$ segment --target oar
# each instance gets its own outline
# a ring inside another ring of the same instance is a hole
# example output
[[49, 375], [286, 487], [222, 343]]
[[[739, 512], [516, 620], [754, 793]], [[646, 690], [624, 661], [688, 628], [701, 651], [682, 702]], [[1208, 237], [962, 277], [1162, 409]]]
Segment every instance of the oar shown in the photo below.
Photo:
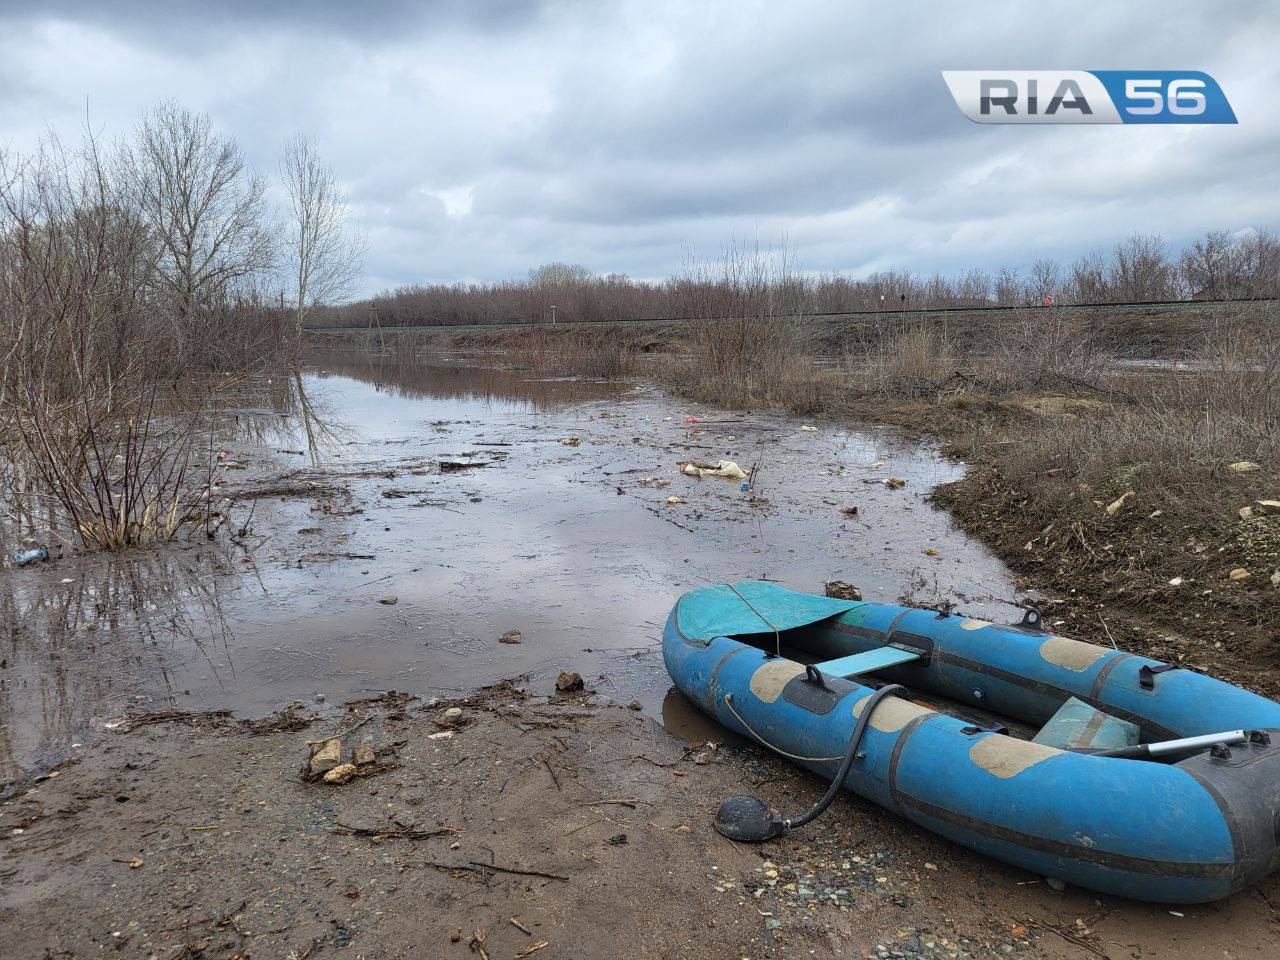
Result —
[[1243, 730], [1202, 735], [1148, 744], [1140, 744], [1098, 751], [1083, 751], [1099, 757], [1134, 759], [1149, 759], [1170, 755], [1198, 751], [1220, 745], [1227, 745], [1244, 743], [1250, 740], [1250, 732]]

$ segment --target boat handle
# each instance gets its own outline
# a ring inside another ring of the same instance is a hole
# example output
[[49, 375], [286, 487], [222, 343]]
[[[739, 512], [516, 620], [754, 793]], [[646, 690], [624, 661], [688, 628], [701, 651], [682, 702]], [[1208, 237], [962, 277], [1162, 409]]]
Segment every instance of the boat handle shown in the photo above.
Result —
[[1155, 685], [1154, 678], [1156, 674], [1178, 669], [1175, 665], [1167, 664], [1158, 664], [1154, 666], [1150, 665], [1142, 665], [1138, 672], [1139, 685], [1142, 689], [1149, 690], [1154, 690]]
[[1031, 604], [1023, 606], [1024, 614], [1022, 619], [1016, 626], [1023, 629], [1040, 633], [1049, 633], [1043, 626], [1043, 615], [1039, 608]]
[[806, 679], [810, 682], [821, 688], [828, 688], [821, 671], [813, 664], [808, 664], [806, 667]]
[[1008, 736], [1009, 730], [1008, 726], [996, 723], [983, 724], [979, 723], [975, 723], [963, 726], [960, 733], [971, 736], [981, 733], [994, 733]]

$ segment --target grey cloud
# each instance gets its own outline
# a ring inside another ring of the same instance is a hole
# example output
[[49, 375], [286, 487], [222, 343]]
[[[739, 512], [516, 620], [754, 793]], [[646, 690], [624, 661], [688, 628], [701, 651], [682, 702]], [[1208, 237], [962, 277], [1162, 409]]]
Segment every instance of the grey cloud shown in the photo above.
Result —
[[364, 3], [351, 0], [218, 0], [116, 0], [106, 3], [95, 0], [41, 0], [39, 4], [20, 2], [0, 2], [0, 14], [15, 21], [60, 20], [87, 24], [143, 42], [197, 48], [225, 35], [278, 30], [302, 37], [319, 34], [335, 34], [356, 42], [402, 41], [407, 35], [433, 30], [507, 31], [524, 28], [538, 21], [544, 4], [519, 0], [378, 0]]
[[[39, 7], [0, 4], [0, 56], [9, 95], [0, 106], [0, 134], [17, 148], [30, 147], [48, 123], [70, 132], [81, 120], [88, 95], [95, 122], [119, 132], [161, 94], [210, 113], [218, 127], [237, 135], [254, 164], [270, 173], [283, 138], [295, 128], [313, 132], [343, 180], [370, 242], [368, 288], [425, 280], [501, 279], [548, 260], [577, 260], [596, 270], [654, 277], [676, 270], [689, 247], [712, 256], [733, 236], [786, 242], [802, 267], [818, 271], [862, 271], [890, 266], [926, 271], [1027, 264], [1040, 255], [1069, 259], [1137, 230], [1162, 232], [1175, 243], [1211, 228], [1280, 225], [1280, 119], [1272, 101], [1280, 70], [1271, 49], [1276, 14], [1260, 1], [1215, 7], [1179, 2], [1088, 7], [1060, 2], [972, 6], [862, 4], [493, 2], [257, 4], [78, 3], [57, 0]], [[1234, 128], [983, 128], [956, 111], [939, 74], [943, 68], [1183, 67], [1209, 70], [1221, 81], [1242, 122]]]

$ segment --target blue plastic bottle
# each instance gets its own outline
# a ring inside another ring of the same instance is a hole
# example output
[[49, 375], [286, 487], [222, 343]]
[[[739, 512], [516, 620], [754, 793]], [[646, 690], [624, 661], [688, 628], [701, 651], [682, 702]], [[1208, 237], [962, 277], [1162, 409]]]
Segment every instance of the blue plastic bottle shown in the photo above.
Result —
[[15, 562], [18, 568], [34, 562], [48, 559], [48, 551], [43, 547], [38, 547], [18, 553], [15, 557]]

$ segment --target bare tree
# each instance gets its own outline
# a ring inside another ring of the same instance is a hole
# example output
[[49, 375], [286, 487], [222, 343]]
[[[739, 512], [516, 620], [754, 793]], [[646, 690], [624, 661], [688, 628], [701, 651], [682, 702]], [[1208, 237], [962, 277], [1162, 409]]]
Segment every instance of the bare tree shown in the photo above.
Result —
[[122, 159], [137, 205], [154, 238], [157, 282], [175, 296], [180, 315], [187, 318], [206, 304], [226, 296], [236, 282], [268, 269], [272, 262], [272, 242], [263, 220], [264, 185], [261, 179], [248, 173], [236, 142], [213, 133], [208, 116], [188, 111], [164, 101], [143, 118], [132, 142], [124, 146]]
[[1059, 265], [1055, 261], [1045, 258], [1040, 258], [1032, 265], [1027, 283], [1027, 293], [1033, 303], [1038, 305], [1058, 300], [1062, 282]]
[[1015, 306], [1023, 302], [1023, 286], [1017, 275], [1017, 271], [1007, 268], [1001, 268], [997, 274], [994, 285], [995, 303], [999, 306]]
[[1135, 233], [1114, 248], [1108, 278], [1111, 294], [1115, 299], [1131, 302], [1147, 302], [1168, 299], [1172, 296], [1173, 268], [1168, 258], [1166, 245], [1160, 236]]
[[1104, 302], [1111, 298], [1111, 292], [1106, 275], [1106, 266], [1101, 254], [1094, 252], [1079, 258], [1072, 266], [1071, 281], [1076, 301], [1083, 303], [1095, 303]]
[[1195, 242], [1181, 254], [1180, 269], [1189, 293], [1194, 299], [1213, 298], [1232, 295], [1231, 288], [1234, 254], [1232, 241], [1227, 231], [1210, 231], [1205, 237]]
[[300, 133], [288, 141], [281, 164], [281, 171], [290, 199], [285, 265], [293, 288], [295, 324], [300, 331], [309, 312], [319, 303], [331, 304], [350, 296], [362, 273], [365, 247], [362, 237], [346, 230], [349, 212], [346, 200], [331, 169], [321, 161], [313, 143]]
[[1237, 286], [1234, 295], [1248, 297], [1273, 297], [1280, 293], [1280, 239], [1273, 232], [1252, 230], [1238, 238], [1234, 246], [1233, 264], [1237, 280]]
[[539, 287], [547, 287], [571, 284], [580, 284], [589, 281], [592, 277], [591, 271], [583, 265], [554, 262], [529, 270], [529, 280], [531, 285]]

